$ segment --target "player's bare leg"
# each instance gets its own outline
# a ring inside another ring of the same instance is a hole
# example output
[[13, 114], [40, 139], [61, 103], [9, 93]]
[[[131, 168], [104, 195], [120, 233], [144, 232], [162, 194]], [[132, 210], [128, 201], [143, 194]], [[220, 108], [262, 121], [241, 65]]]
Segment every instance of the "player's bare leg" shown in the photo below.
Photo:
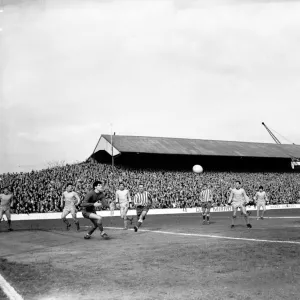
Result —
[[243, 220], [245, 223], [246, 226], [248, 224], [247, 220], [247, 216], [248, 218], [249, 216], [247, 213], [246, 207], [244, 206], [242, 207], [240, 207], [241, 218], [243, 218]]
[[242, 214], [243, 212], [245, 223], [246, 221], [246, 225], [248, 228], [252, 228], [252, 224], [251, 226], [249, 216], [247, 213], [245, 206], [242, 206], [241, 208]]
[[[247, 215], [250, 216], [251, 215], [251, 211], [246, 210]], [[241, 216], [243, 216], [243, 213], [241, 209]]]
[[93, 225], [86, 235], [83, 237], [86, 239], [90, 239], [92, 234], [93, 234], [93, 233], [98, 227], [97, 221], [92, 219], [89, 220], [93, 223]]
[[[12, 223], [11, 220], [11, 214], [9, 209], [4, 212], [6, 216], [8, 225], [8, 231], [13, 231], [11, 223]], [[0, 219], [1, 221], [2, 217], [2, 215]]]
[[75, 224], [77, 232], [78, 231], [80, 230], [80, 225], [76, 215], [76, 212], [72, 212], [72, 214], [71, 212], [72, 218]]
[[128, 230], [128, 224], [127, 217], [126, 214], [123, 218], [124, 222], [124, 228], [122, 229], [127, 230]]
[[264, 219], [264, 215], [266, 210], [265, 204], [263, 205], [262, 206], [262, 210], [261, 219]]
[[92, 221], [93, 225], [92, 227], [88, 232], [84, 238], [87, 239], [89, 239], [94, 231], [98, 228], [99, 228], [101, 237], [105, 238], [103, 239], [108, 239], [108, 236], [104, 231], [102, 223], [102, 217], [94, 213], [90, 213], [89, 215], [89, 219]]
[[260, 209], [260, 205], [257, 205], [257, 220], [259, 220]]
[[210, 223], [210, 208], [207, 208], [206, 217], [206, 221], [209, 226]]
[[124, 226], [123, 230], [127, 230], [128, 228], [128, 223], [126, 213], [126, 208], [122, 207], [120, 209], [121, 214], [121, 218], [122, 218], [124, 222]]
[[124, 228], [127, 228], [128, 230], [128, 221], [129, 219], [131, 226], [133, 222], [133, 217], [131, 217], [127, 216], [128, 207], [127, 209], [124, 216]]
[[0, 224], [3, 220], [4, 221], [3, 215], [3, 211], [1, 209], [0, 212]]
[[8, 227], [8, 231], [13, 231], [11, 219], [9, 218], [7, 219]]
[[129, 208], [127, 207], [124, 208], [122, 208], [121, 213], [121, 217], [124, 221], [124, 228], [122, 229], [127, 230], [128, 228], [128, 219], [132, 225], [133, 217], [131, 217], [131, 218], [127, 216], [127, 213]]
[[247, 214], [247, 210], [245, 214], [241, 209], [241, 217], [242, 217], [244, 221], [246, 226], [248, 226], [246, 225], [250, 222], [248, 221], [249, 219], [249, 215]]
[[129, 208], [126, 208], [126, 210], [125, 215], [127, 220], [129, 220], [131, 225], [132, 225], [133, 221], [134, 217], [133, 219], [133, 215], [132, 217], [127, 216], [127, 215]]
[[124, 229], [128, 229], [128, 220], [129, 220], [131, 225], [132, 225], [133, 219], [133, 217], [128, 217], [126, 214], [124, 217]]
[[66, 230], [68, 231], [70, 229], [71, 225], [68, 221], [67, 218], [66, 218], [69, 213], [69, 211], [63, 211], [61, 218], [62, 220], [66, 225]]
[[202, 223], [203, 225], [206, 224], [206, 215], [205, 210], [202, 214], [203, 219]]
[[114, 215], [114, 211], [116, 207], [117, 206], [114, 206], [111, 202], [110, 207], [110, 217], [111, 215], [110, 220], [110, 226], [113, 226], [112, 219], [112, 218]]
[[231, 222], [232, 220], [231, 227], [232, 228], [234, 228], [235, 224], [236, 217], [237, 209], [236, 207], [233, 207], [233, 213], [232, 218]]
[[134, 217], [133, 219], [133, 217], [128, 217], [127, 215], [127, 218], [130, 222], [131, 226], [133, 222]]
[[136, 226], [134, 226], [135, 233], [136, 232], [137, 232], [139, 228], [142, 224], [145, 219], [146, 215], [147, 215], [147, 211], [142, 211], [141, 215], [138, 217], [138, 220]]
[[[265, 209], [265, 205], [263, 204], [258, 204], [257, 207], [257, 220], [259, 219], [263, 219], [264, 217]], [[262, 209], [261, 217], [260, 215], [260, 209]]]
[[202, 224], [205, 225], [206, 223], [206, 208], [203, 204], [202, 209], [202, 217], [203, 219]]
[[2, 221], [5, 221], [1, 219], [3, 219], [3, 213], [1, 209], [0, 212], [0, 225]]

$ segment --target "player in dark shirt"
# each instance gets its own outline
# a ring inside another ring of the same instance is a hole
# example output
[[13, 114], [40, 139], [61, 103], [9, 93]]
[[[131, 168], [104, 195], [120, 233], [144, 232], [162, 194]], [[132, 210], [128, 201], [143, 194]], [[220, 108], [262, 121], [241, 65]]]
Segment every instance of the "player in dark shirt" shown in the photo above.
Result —
[[81, 204], [83, 208], [82, 213], [83, 217], [89, 219], [93, 224], [93, 226], [84, 237], [86, 239], [90, 239], [93, 232], [98, 228], [99, 228], [101, 234], [101, 238], [108, 239], [108, 235], [104, 232], [102, 222], [102, 217], [96, 213], [96, 209], [94, 208], [102, 206], [102, 203], [99, 203], [99, 201], [103, 201], [105, 197], [104, 193], [103, 192], [102, 182], [100, 181], [95, 181], [93, 184], [93, 191], [87, 193], [84, 199]]

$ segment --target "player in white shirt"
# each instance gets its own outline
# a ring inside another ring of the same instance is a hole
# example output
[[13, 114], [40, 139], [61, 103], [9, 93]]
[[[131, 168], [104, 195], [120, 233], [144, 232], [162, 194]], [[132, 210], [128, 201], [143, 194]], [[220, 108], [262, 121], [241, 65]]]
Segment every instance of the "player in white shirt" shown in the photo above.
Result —
[[4, 193], [2, 194], [0, 194], [0, 223], [1, 223], [3, 216], [6, 215], [7, 220], [9, 228], [8, 230], [10, 231], [14, 231], [13, 230], [11, 226], [11, 210], [10, 210], [13, 205], [13, 194], [9, 192], [9, 190], [6, 186], [4, 189]]
[[66, 190], [62, 195], [61, 200], [61, 207], [65, 206], [64, 207], [61, 217], [63, 221], [67, 226], [68, 231], [71, 225], [66, 218], [69, 213], [71, 213], [73, 219], [77, 229], [78, 232], [80, 229], [79, 221], [77, 220], [76, 215], [77, 212], [76, 205], [78, 206], [80, 203], [80, 198], [77, 193], [73, 190], [73, 184], [68, 182]]
[[124, 221], [124, 230], [127, 230], [128, 228], [128, 219], [132, 225], [133, 217], [129, 218], [127, 215], [128, 210], [131, 204], [131, 199], [129, 190], [125, 189], [125, 187], [124, 183], [120, 183], [119, 186], [119, 190], [116, 191], [116, 198], [115, 200], [116, 204], [120, 206], [120, 215], [121, 217]]
[[257, 221], [259, 218], [259, 214], [260, 208], [261, 206], [263, 210], [261, 217], [260, 218], [263, 219], [266, 208], [267, 195], [265, 191], [263, 190], [263, 186], [261, 186], [260, 185], [259, 190], [255, 195], [254, 198], [257, 208]]
[[252, 228], [252, 225], [250, 224], [249, 217], [246, 210], [246, 205], [249, 201], [249, 199], [244, 189], [239, 186], [241, 186], [241, 182], [240, 181], [236, 181], [235, 186], [231, 191], [229, 199], [228, 204], [232, 204], [233, 210], [232, 223], [231, 227], [232, 229], [235, 225], [235, 221], [236, 217], [237, 209], [240, 208], [243, 215], [248, 228]]

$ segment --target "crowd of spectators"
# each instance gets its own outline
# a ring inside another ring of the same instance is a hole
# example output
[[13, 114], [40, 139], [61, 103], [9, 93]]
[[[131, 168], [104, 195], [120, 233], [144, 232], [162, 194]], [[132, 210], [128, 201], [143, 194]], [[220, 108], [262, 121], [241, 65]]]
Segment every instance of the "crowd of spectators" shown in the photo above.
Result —
[[227, 204], [230, 191], [234, 184], [235, 180], [240, 180], [247, 194], [252, 198], [261, 184], [267, 193], [270, 204], [300, 203], [300, 173], [255, 173], [247, 172], [243, 173], [229, 172], [205, 172], [201, 174], [196, 174], [191, 171], [171, 171], [144, 169], [131, 169], [118, 166], [113, 168], [109, 165], [92, 162], [84, 162], [84, 163], [55, 167], [27, 173], [9, 173], [1, 175], [1, 187], [9, 185], [11, 191], [14, 195], [15, 202], [13, 210], [14, 213], [57, 212], [63, 211], [60, 202], [61, 195], [68, 182], [72, 182], [81, 198], [90, 190], [95, 180], [102, 180], [105, 184], [105, 191], [108, 200], [101, 209], [108, 209], [110, 201], [114, 200], [115, 194], [120, 182], [124, 182], [132, 196], [136, 193], [140, 182], [144, 184], [147, 191], [151, 193], [154, 199], [153, 208], [169, 208], [182, 207], [184, 201], [188, 207], [195, 207], [199, 200], [199, 195], [203, 184], [208, 184], [213, 191], [214, 204], [221, 207]]

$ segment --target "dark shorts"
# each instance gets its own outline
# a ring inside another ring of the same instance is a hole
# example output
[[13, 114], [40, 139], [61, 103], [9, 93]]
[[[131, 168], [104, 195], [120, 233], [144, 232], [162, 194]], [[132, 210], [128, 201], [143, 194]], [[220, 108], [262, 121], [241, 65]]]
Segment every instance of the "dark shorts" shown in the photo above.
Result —
[[[149, 207], [145, 206], [139, 206], [136, 208], [137, 218], [139, 219], [143, 211], [144, 213], [144, 210], [147, 214], [149, 210]], [[145, 220], [145, 217], [144, 218]]]
[[96, 211], [86, 212], [88, 211], [82, 211], [82, 214], [84, 218], [90, 219], [90, 214], [96, 214]]
[[203, 202], [202, 201], [201, 206], [203, 210], [205, 209], [210, 210], [211, 208], [211, 202]]

